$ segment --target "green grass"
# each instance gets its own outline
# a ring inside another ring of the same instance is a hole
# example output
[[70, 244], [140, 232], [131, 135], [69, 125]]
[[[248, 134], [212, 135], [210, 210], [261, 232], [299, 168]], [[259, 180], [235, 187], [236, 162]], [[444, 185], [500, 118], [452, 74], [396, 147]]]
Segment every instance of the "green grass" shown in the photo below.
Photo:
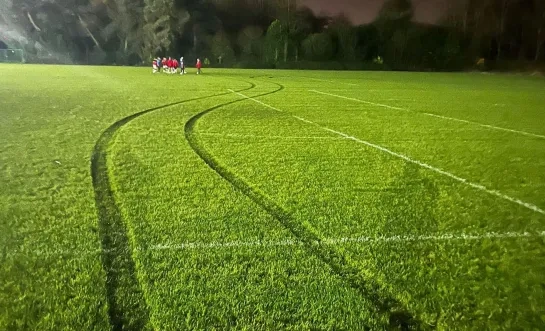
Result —
[[545, 93], [545, 81], [539, 78], [510, 75], [285, 71], [206, 70], [204, 75], [172, 76], [150, 74], [148, 69], [122, 68], [0, 65], [0, 188], [0, 329], [156, 329], [383, 329], [387, 328], [442, 329], [542, 329], [545, 324], [545, 215], [537, 210], [545, 210]]

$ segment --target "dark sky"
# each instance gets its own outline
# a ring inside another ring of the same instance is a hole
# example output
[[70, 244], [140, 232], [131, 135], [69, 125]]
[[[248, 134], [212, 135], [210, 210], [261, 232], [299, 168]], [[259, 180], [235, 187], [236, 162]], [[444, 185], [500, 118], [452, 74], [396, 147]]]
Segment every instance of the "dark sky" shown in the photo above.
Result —
[[[367, 23], [373, 20], [384, 2], [384, 0], [298, 0], [298, 5], [305, 5], [311, 8], [317, 13], [337, 14], [343, 12], [355, 23]], [[413, 4], [415, 8], [415, 20], [422, 22], [432, 23], [436, 22], [439, 17], [442, 13], [445, 6], [446, 1], [454, 1], [452, 0], [413, 0]]]

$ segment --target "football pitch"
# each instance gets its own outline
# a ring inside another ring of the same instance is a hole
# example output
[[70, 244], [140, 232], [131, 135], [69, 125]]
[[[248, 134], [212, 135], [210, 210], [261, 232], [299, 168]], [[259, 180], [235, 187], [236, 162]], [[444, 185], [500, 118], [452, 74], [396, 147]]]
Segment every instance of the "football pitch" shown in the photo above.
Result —
[[126, 330], [245, 329], [249, 330], [308, 329], [441, 329], [544, 329], [545, 323], [545, 80], [539, 77], [473, 73], [342, 72], [204, 69], [204, 75], [152, 75], [149, 68], [18, 65], [0, 65], [0, 329], [5, 330]]

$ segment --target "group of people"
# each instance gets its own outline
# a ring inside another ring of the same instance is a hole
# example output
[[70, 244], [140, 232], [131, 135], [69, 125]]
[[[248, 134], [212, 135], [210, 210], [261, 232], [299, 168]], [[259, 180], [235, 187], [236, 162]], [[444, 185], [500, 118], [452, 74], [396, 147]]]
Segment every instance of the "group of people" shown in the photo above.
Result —
[[[180, 75], [186, 74], [184, 61], [184, 57], [181, 57], [179, 61], [170, 57], [169, 58], [163, 57], [165, 58], [156, 57], [158, 58], [152, 60], [153, 74], [161, 72], [161, 67], [163, 73], [174, 74], [178, 74], [178, 68], [180, 68]], [[197, 59], [196, 66], [197, 70], [197, 74], [201, 74], [201, 69], [202, 65], [200, 59]]]

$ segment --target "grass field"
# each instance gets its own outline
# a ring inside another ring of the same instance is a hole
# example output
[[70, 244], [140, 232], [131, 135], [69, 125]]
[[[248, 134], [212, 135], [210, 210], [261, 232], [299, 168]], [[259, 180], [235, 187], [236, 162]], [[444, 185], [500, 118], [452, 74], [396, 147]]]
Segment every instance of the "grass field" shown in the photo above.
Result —
[[207, 70], [200, 76], [151, 75], [148, 68], [121, 68], [0, 65], [0, 330], [69, 330], [306, 329], [536, 329], [545, 328], [545, 82], [543, 78], [509, 75], [358, 72]]

